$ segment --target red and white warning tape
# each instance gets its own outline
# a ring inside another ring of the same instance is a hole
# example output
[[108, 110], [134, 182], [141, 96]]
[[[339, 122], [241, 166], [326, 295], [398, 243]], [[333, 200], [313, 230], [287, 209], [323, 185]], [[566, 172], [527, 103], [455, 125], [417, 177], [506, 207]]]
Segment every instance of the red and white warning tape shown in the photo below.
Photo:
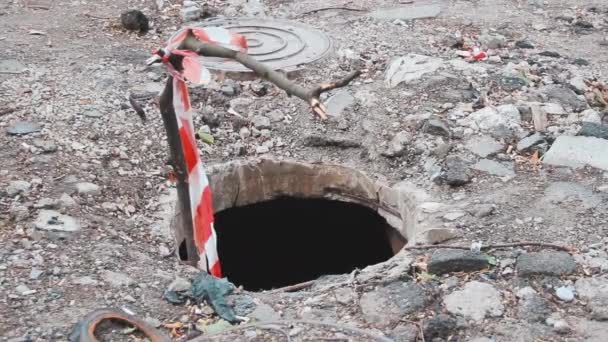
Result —
[[[212, 79], [209, 71], [200, 64], [199, 57], [195, 52], [176, 49], [190, 32], [199, 40], [207, 43], [218, 44], [231, 49], [242, 51], [247, 50], [247, 43], [243, 36], [233, 34], [222, 28], [211, 27], [209, 28], [185, 28], [168, 41], [166, 47], [157, 51], [152, 59], [160, 57], [167, 70], [173, 77], [173, 103], [188, 176], [188, 183], [192, 216], [194, 240], [200, 259], [198, 267], [217, 277], [222, 277], [221, 268], [217, 250], [217, 237], [215, 233], [211, 189], [200, 157], [200, 153], [196, 143], [188, 89], [186, 81], [199, 84], [207, 84]], [[182, 70], [178, 71], [169, 61], [169, 55], [182, 55]]]

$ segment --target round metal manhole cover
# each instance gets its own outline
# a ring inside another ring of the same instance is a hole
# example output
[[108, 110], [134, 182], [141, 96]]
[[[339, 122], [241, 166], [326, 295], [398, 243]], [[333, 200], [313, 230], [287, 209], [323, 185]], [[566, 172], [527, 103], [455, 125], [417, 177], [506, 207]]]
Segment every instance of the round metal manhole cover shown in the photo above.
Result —
[[[240, 18], [223, 19], [210, 19], [196, 24], [193, 26], [206, 27], [211, 26], [224, 27], [232, 32], [240, 34], [246, 37], [248, 44], [248, 54], [260, 62], [264, 63], [273, 69], [288, 72], [294, 71], [301, 68], [305, 65], [319, 60], [327, 55], [331, 49], [331, 41], [326, 34], [312, 27], [295, 22], [272, 19]], [[212, 70], [231, 72], [249, 72], [251, 71], [236, 61], [206, 57], [202, 59], [203, 65]]]

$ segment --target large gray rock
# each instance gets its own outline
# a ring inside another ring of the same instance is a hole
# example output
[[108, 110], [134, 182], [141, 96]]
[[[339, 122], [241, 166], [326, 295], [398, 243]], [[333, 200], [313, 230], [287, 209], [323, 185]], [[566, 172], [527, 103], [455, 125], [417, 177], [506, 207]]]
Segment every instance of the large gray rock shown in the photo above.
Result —
[[445, 175], [442, 177], [446, 184], [453, 186], [460, 186], [465, 185], [471, 182], [471, 175], [466, 161], [461, 158], [457, 156], [447, 156], [445, 163]]
[[496, 154], [504, 149], [504, 144], [500, 143], [491, 137], [487, 136], [479, 136], [471, 138], [465, 145], [465, 148], [475, 154], [483, 158]]
[[361, 296], [360, 305], [365, 321], [378, 327], [383, 328], [396, 324], [405, 316], [413, 313], [423, 308], [426, 303], [425, 291], [419, 286], [413, 282], [405, 283], [397, 281], [382, 287], [380, 287], [373, 291], [365, 293]]
[[432, 255], [427, 265], [429, 273], [436, 274], [442, 274], [452, 272], [471, 272], [481, 270], [489, 266], [488, 261], [484, 255], [474, 253], [468, 250], [448, 249], [437, 249]]
[[34, 223], [35, 228], [42, 230], [48, 231], [63, 232], [75, 232], [81, 229], [80, 223], [75, 219], [71, 216], [65, 215], [53, 210], [41, 210], [37, 218]]
[[547, 153], [543, 156], [543, 163], [551, 165], [571, 167], [578, 168], [587, 165], [608, 171], [608, 145], [608, 140], [593, 137], [575, 136], [559, 136], [555, 141]]
[[508, 165], [491, 160], [487, 159], [482, 159], [472, 166], [472, 169], [490, 174], [495, 176], [511, 178], [515, 176], [514, 165], [511, 163]]
[[603, 277], [587, 278], [582, 278], [576, 281], [575, 288], [578, 296], [588, 302], [588, 304], [591, 309], [592, 318], [601, 321], [608, 321], [608, 278], [604, 275]]
[[549, 85], [544, 88], [544, 92], [550, 100], [556, 101], [561, 104], [565, 107], [570, 109], [576, 112], [580, 112], [588, 108], [588, 106], [586, 101], [578, 97], [574, 91], [564, 86], [556, 85]]
[[443, 66], [444, 62], [441, 59], [422, 55], [412, 54], [405, 55], [407, 56], [397, 58], [391, 62], [386, 73], [385, 80], [385, 85], [390, 88], [393, 88], [402, 83], [409, 83], [421, 79], [423, 75], [434, 72]]
[[466, 284], [462, 290], [455, 291], [444, 298], [444, 303], [448, 312], [455, 314], [464, 316], [466, 318], [480, 322], [486, 317], [498, 317], [502, 316], [504, 309], [499, 291], [492, 285], [475, 281], [473, 281]]
[[573, 257], [569, 254], [565, 252], [551, 251], [544, 251], [540, 252], [536, 252], [523, 254], [518, 257], [516, 266], [519, 276], [543, 275], [558, 276], [574, 273], [576, 269], [576, 263]]

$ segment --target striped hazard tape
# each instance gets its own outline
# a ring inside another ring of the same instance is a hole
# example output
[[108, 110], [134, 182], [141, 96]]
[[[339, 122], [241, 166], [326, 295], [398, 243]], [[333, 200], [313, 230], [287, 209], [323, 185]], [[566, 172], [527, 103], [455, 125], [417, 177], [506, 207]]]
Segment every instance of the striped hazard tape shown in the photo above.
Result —
[[[173, 78], [173, 105], [176, 117], [186, 167], [190, 205], [192, 216], [194, 240], [200, 259], [198, 267], [217, 277], [222, 277], [220, 262], [217, 250], [217, 237], [214, 227], [212, 200], [212, 194], [196, 142], [192, 117], [187, 81], [198, 84], [208, 84], [211, 80], [211, 76], [208, 70], [200, 64], [199, 57], [195, 52], [178, 49], [179, 45], [189, 34], [206, 43], [216, 44], [239, 51], [245, 51], [247, 47], [245, 38], [239, 35], [231, 34], [224, 28], [186, 28], [180, 31], [171, 39], [167, 43], [166, 47], [155, 52], [155, 56], [151, 60], [160, 58], [169, 73]], [[176, 65], [176, 61], [181, 61], [181, 65]]]

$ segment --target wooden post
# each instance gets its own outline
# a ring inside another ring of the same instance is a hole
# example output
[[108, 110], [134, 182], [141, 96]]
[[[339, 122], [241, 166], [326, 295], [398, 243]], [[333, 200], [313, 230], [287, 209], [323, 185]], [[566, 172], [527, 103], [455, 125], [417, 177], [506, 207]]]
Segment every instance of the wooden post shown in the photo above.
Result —
[[169, 147], [170, 157], [170, 162], [175, 172], [177, 180], [177, 184], [178, 202], [176, 206], [176, 215], [171, 222], [171, 226], [177, 242], [177, 248], [178, 254], [183, 259], [185, 253], [187, 262], [196, 265], [199, 258], [194, 240], [192, 214], [190, 206], [189, 191], [187, 180], [188, 175], [186, 171], [186, 166], [174, 107], [173, 106], [173, 77], [169, 76], [167, 80], [165, 87], [160, 97], [160, 110], [166, 132]]

